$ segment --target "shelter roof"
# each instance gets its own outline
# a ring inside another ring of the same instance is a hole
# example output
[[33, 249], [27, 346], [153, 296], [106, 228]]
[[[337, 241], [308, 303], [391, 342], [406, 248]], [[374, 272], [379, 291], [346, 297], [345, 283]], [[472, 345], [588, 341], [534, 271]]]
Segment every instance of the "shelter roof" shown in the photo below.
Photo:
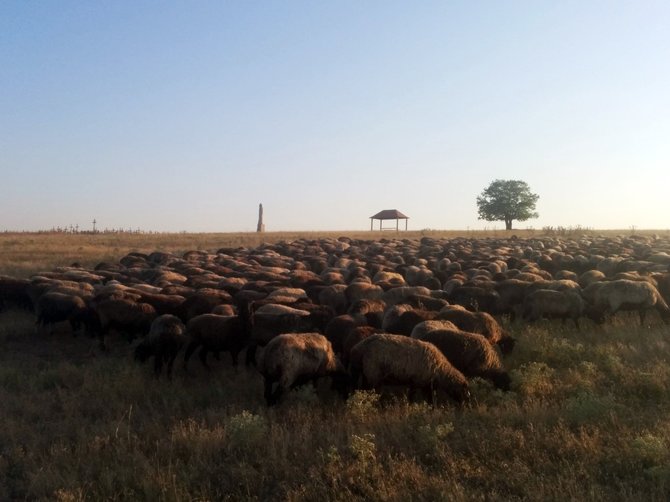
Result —
[[381, 220], [402, 219], [408, 219], [409, 217], [405, 215], [396, 209], [386, 209], [388, 210], [383, 210], [369, 218], [374, 219]]

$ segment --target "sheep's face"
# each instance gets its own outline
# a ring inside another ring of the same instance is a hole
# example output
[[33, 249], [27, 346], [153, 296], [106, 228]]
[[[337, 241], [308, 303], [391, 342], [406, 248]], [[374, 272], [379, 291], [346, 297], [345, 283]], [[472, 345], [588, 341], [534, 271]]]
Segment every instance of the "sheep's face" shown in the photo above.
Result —
[[503, 354], [509, 354], [514, 348], [516, 343], [516, 339], [508, 335], [503, 335], [503, 338], [498, 342], [498, 346]]
[[463, 382], [452, 386], [448, 393], [451, 398], [459, 404], [463, 404], [469, 401], [471, 396], [467, 382]]
[[492, 381], [496, 388], [505, 391], [509, 391], [511, 386], [511, 379], [509, 375], [505, 372], [494, 375]]

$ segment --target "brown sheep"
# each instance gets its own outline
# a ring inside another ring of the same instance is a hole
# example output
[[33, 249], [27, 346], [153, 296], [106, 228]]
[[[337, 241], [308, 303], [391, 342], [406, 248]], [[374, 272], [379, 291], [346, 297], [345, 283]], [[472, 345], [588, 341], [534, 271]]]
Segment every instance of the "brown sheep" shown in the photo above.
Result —
[[345, 314], [333, 318], [326, 327], [325, 334], [326, 338], [331, 342], [334, 350], [338, 354], [342, 352], [345, 339], [354, 328], [367, 325], [367, 321], [365, 317], [361, 315], [352, 316], [352, 315]]
[[149, 331], [151, 324], [157, 315], [155, 310], [151, 305], [144, 303], [136, 303], [131, 301], [120, 299], [109, 299], [96, 304], [95, 309], [99, 318], [100, 326], [100, 346], [103, 351], [107, 349], [105, 337], [110, 330], [115, 330], [126, 335], [130, 341], [135, 335], [140, 334], [144, 335]]
[[85, 314], [87, 307], [85, 301], [79, 296], [55, 292], [47, 292], [38, 299], [36, 306], [36, 313], [37, 317], [36, 324], [43, 327], [50, 325], [50, 333], [53, 329], [53, 324], [65, 321], [69, 322], [73, 333], [78, 330]]
[[344, 366], [348, 366], [351, 349], [358, 343], [364, 339], [374, 334], [384, 333], [381, 329], [370, 326], [359, 326], [352, 329], [345, 338], [341, 354], [341, 360]]
[[579, 318], [585, 313], [585, 303], [581, 296], [578, 292], [570, 291], [560, 291], [545, 289], [540, 289], [530, 293], [524, 300], [524, 306], [523, 317], [529, 321], [536, 321], [544, 317], [562, 319], [564, 323], [567, 318], [572, 319], [577, 329], [579, 329]]
[[443, 329], [451, 329], [455, 330], [459, 328], [455, 324], [450, 321], [442, 320], [428, 320], [420, 323], [415, 326], [410, 335], [411, 338], [421, 339], [424, 334], [430, 331], [438, 330]]
[[451, 321], [460, 329], [464, 331], [483, 335], [490, 343], [498, 346], [503, 354], [507, 354], [511, 352], [516, 344], [516, 340], [506, 332], [493, 316], [485, 312], [471, 312], [463, 308], [456, 308], [453, 306], [449, 306], [442, 309], [438, 315], [438, 319]]
[[623, 280], [595, 282], [583, 290], [582, 295], [591, 308], [587, 308], [587, 313], [594, 321], [602, 323], [607, 315], [612, 315], [621, 310], [638, 310], [641, 324], [643, 324], [646, 312], [653, 309], [657, 310], [665, 323], [670, 322], [670, 309], [656, 288], [648, 282]]
[[497, 352], [484, 336], [459, 330], [442, 329], [425, 332], [419, 339], [434, 345], [441, 351], [454, 367], [468, 377], [479, 377], [490, 380], [497, 388], [507, 391], [510, 387], [511, 380], [504, 368]]
[[350, 367], [354, 385], [358, 386], [361, 378], [360, 388], [373, 388], [379, 392], [384, 384], [406, 385], [411, 388], [420, 388], [434, 405], [434, 390], [440, 389], [446, 392], [451, 398], [460, 403], [466, 400], [469, 396], [467, 380], [433, 344], [399, 335], [387, 334], [375, 334], [364, 339], [353, 347], [350, 354]]
[[247, 307], [242, 306], [240, 310], [240, 316], [226, 316], [214, 314], [202, 314], [193, 318], [187, 323], [186, 332], [188, 339], [188, 344], [185, 352], [183, 365], [186, 370], [188, 361], [195, 350], [200, 347], [199, 357], [204, 367], [209, 370], [207, 363], [207, 356], [209, 352], [214, 353], [217, 360], [220, 352], [230, 352], [233, 366], [237, 368], [239, 352], [249, 344], [249, 324]]
[[398, 316], [395, 322], [387, 324], [385, 331], [389, 333], [409, 336], [416, 325], [427, 320], [435, 320], [439, 312], [412, 309], [404, 312]]
[[136, 359], [140, 362], [144, 362], [150, 357], [154, 356], [154, 371], [157, 378], [160, 374], [164, 363], [167, 363], [167, 376], [171, 379], [174, 360], [186, 341], [185, 330], [185, 326], [179, 318], [173, 315], [166, 314], [158, 317], [152, 322], [149, 333], [137, 346], [134, 353]]
[[[314, 381], [320, 377], [329, 376], [333, 377], [335, 383], [342, 392], [346, 392], [346, 371], [336, 356], [329, 341], [323, 335], [316, 333], [300, 333], [298, 334], [282, 334], [272, 339], [264, 349], [259, 362], [259, 370], [264, 379], [264, 396], [269, 406], [276, 404], [283, 393], [298, 385], [310, 380]], [[273, 390], [275, 382], [278, 386]]]

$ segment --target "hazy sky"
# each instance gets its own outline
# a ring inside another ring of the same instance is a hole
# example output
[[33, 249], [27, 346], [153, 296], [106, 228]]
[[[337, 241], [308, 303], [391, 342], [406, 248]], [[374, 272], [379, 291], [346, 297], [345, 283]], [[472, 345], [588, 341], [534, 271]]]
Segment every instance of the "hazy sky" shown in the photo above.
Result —
[[600, 228], [670, 228], [670, 2], [630, 1], [328, 1], [34, 1], [0, 1], [0, 229], [37, 229], [74, 224], [89, 228], [94, 217], [100, 227], [139, 227], [146, 230], [235, 231], [255, 229], [258, 203], [264, 203], [267, 230], [352, 230], [369, 228], [369, 215], [394, 207], [410, 216], [409, 229], [504, 228], [504, 224], [478, 221], [475, 198], [495, 178], [525, 180], [540, 197], [537, 208], [540, 218], [516, 226], [577, 225]]

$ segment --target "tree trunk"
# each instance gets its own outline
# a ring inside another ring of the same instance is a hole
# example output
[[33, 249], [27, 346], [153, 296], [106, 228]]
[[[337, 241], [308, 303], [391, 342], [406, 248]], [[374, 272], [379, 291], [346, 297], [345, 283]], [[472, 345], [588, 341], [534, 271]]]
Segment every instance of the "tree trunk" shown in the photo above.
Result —
[[512, 230], [512, 219], [507, 219], [505, 220], [506, 230]]

